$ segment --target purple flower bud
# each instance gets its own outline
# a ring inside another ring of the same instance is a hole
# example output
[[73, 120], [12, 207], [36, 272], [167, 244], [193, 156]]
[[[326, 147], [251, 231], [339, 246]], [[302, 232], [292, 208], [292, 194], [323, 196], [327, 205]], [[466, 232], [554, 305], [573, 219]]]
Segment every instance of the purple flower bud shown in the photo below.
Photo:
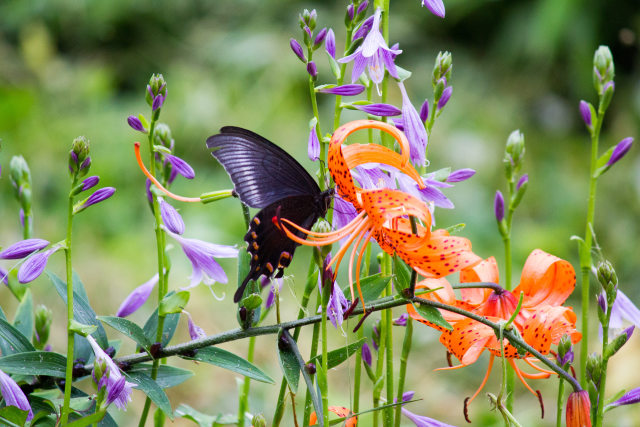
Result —
[[180, 158], [176, 156], [169, 154], [164, 155], [165, 158], [179, 174], [188, 179], [192, 179], [195, 177], [195, 173], [193, 169], [187, 162]]
[[158, 198], [159, 202], [161, 215], [163, 222], [168, 229], [174, 233], [179, 234], [183, 234], [185, 229], [185, 225], [183, 220], [181, 216], [175, 208], [161, 198]]
[[301, 46], [297, 40], [291, 37], [290, 42], [290, 46], [295, 55], [304, 63], [306, 63], [306, 58], [304, 54], [303, 50]]
[[395, 319], [393, 319], [393, 325], [398, 326], [406, 326], [407, 324], [408, 315], [406, 312], [399, 317]]
[[528, 183], [528, 174], [524, 174], [519, 180], [516, 186], [516, 191], [517, 191], [526, 183]]
[[312, 37], [312, 33], [311, 29], [307, 26], [305, 26], [304, 29], [305, 32], [309, 38], [310, 40]]
[[359, 84], [347, 84], [330, 88], [326, 88], [318, 90], [318, 92], [331, 94], [343, 96], [353, 96], [358, 95], [364, 91], [365, 87]]
[[73, 162], [77, 164], [79, 160], [77, 155], [73, 150], [69, 152], [71, 158]]
[[635, 327], [635, 325], [631, 325], [623, 331], [624, 335], [625, 333], [627, 337], [627, 341], [630, 339], [634, 331]]
[[574, 352], [572, 347], [572, 345], [566, 353], [565, 353], [563, 357], [560, 357], [560, 354], [558, 354], [557, 361], [560, 366], [563, 366], [568, 363], [573, 363], [574, 359]]
[[362, 346], [361, 350], [362, 356], [362, 360], [369, 366], [373, 365], [372, 364], [372, 356], [371, 351], [369, 345], [365, 342]]
[[592, 125], [591, 109], [590, 109], [589, 105], [586, 101], [582, 100], [581, 100], [579, 104], [579, 109], [583, 120], [587, 126], [587, 127], [591, 127]]
[[611, 166], [617, 162], [623, 157], [624, 157], [631, 147], [634, 138], [628, 137], [622, 140], [617, 144], [612, 153], [606, 165]]
[[30, 257], [23, 263], [18, 272], [18, 281], [21, 283], [28, 283], [34, 280], [41, 275], [45, 268], [49, 257], [62, 247], [56, 246], [46, 251], [38, 253]]
[[93, 187], [98, 184], [99, 180], [99, 176], [90, 176], [82, 181], [82, 191], [85, 191]]
[[404, 121], [401, 116], [400, 118], [392, 118], [393, 123], [395, 127], [401, 131], [404, 131]]
[[111, 197], [115, 193], [116, 189], [112, 187], [104, 187], [94, 192], [82, 205], [81, 209], [84, 209], [90, 206], [101, 202]]
[[607, 305], [606, 296], [603, 291], [603, 293], [598, 294], [597, 301], [599, 306], [603, 313], [606, 313], [607, 311]]
[[368, 7], [368, 0], [365, 0], [359, 5], [357, 10], [356, 13], [358, 15], [364, 12]]
[[194, 323], [190, 315], [188, 315], [188, 328], [191, 340], [195, 340], [201, 338], [203, 338], [207, 336], [205, 331], [200, 327]]
[[0, 259], [20, 259], [25, 257], [36, 251], [40, 250], [49, 245], [48, 241], [41, 239], [26, 239], [13, 244], [1, 252], [0, 253]]
[[640, 402], [640, 387], [630, 391], [626, 393], [620, 398], [609, 405], [613, 407], [634, 404]]
[[505, 211], [504, 199], [502, 193], [498, 190], [495, 195], [494, 204], [494, 211], [497, 221], [500, 222], [504, 219]]
[[328, 54], [333, 58], [335, 59], [336, 51], [335, 40], [335, 36], [334, 32], [330, 27], [327, 32], [325, 44], [325, 49]]
[[8, 285], [8, 273], [4, 268], [0, 267], [0, 282], [5, 283], [3, 284]]
[[362, 22], [358, 28], [354, 33], [351, 40], [355, 40], [359, 38], [364, 38], [370, 31], [373, 25], [374, 20], [375, 18], [375, 14], [374, 14]]
[[152, 105], [152, 111], [155, 111], [161, 108], [164, 102], [165, 98], [162, 94], [159, 94], [155, 97], [154, 97]]
[[317, 69], [316, 65], [314, 61], [311, 61], [307, 63], [307, 71], [310, 76], [315, 78], [317, 75]]
[[9, 376], [0, 370], [0, 390], [6, 406], [14, 406], [24, 411], [28, 411], [27, 421], [33, 419], [33, 412], [29, 402], [25, 394], [15, 381]]
[[153, 203], [153, 196], [151, 192], [151, 187], [152, 183], [147, 177], [145, 185], [145, 190], [149, 203]]
[[82, 170], [86, 168], [89, 168], [91, 164], [91, 158], [89, 157], [87, 157], [81, 164], [79, 169]]
[[448, 182], [459, 182], [464, 181], [472, 177], [476, 172], [475, 170], [468, 168], [463, 168], [465, 169], [461, 169], [454, 171], [450, 174], [449, 175], [446, 180]]
[[415, 394], [415, 392], [413, 391], [407, 391], [403, 393], [402, 397], [402, 401], [404, 402], [412, 400]]
[[441, 97], [438, 101], [437, 106], [437, 110], [439, 110], [443, 109], [451, 97], [452, 93], [452, 86], [447, 86], [444, 90]]
[[602, 94], [604, 94], [610, 89], [612, 90], [610, 91], [615, 91], [615, 84], [613, 81], [609, 81], [603, 86], [602, 90]]
[[282, 278], [275, 278], [271, 280], [267, 280], [271, 285], [265, 304], [265, 308], [269, 309], [275, 304], [276, 286], [277, 286], [278, 293], [281, 291], [283, 282]]
[[419, 114], [420, 119], [424, 122], [428, 119], [429, 111], [429, 102], [426, 98], [421, 107]]
[[24, 210], [21, 208], [19, 212], [19, 218], [21, 226], [24, 228], [25, 224], [25, 217]]
[[377, 103], [379, 104], [357, 105], [352, 105], [357, 109], [363, 111], [368, 114], [382, 117], [391, 116], [398, 116], [403, 112], [395, 106], [389, 104], [385, 104]]
[[138, 117], [131, 115], [127, 118], [127, 119], [129, 126], [133, 129], [141, 132], [146, 133], [146, 130], [141, 122]]
[[314, 46], [319, 46], [325, 39], [327, 35], [327, 27], [323, 28], [319, 31], [314, 40]]
[[349, 4], [347, 7], [347, 12], [349, 19], [349, 20], [353, 20], [355, 15], [354, 5], [353, 4]]
[[319, 159], [320, 153], [320, 144], [317, 135], [316, 128], [315, 123], [310, 131], [308, 141], [308, 155], [309, 159], [315, 162]]
[[158, 274], [156, 273], [151, 279], [134, 289], [125, 299], [120, 306], [116, 314], [117, 317], [126, 317], [138, 310], [148, 299], [153, 289], [158, 282]]
[[423, 6], [427, 7], [430, 12], [437, 16], [441, 18], [445, 18], [445, 8], [442, 0], [422, 0], [422, 6]]

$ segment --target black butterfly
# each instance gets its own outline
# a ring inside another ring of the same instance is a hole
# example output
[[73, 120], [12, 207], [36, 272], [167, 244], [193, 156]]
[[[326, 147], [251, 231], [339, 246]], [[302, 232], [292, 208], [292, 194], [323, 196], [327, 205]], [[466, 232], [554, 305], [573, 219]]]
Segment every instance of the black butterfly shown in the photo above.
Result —
[[[230, 177], [240, 200], [249, 207], [261, 209], [252, 219], [244, 239], [248, 244], [247, 251], [251, 254], [250, 271], [234, 295], [234, 303], [240, 300], [249, 281], [258, 279], [260, 275], [282, 277], [284, 268], [289, 265], [298, 244], [287, 237], [276, 225], [280, 218], [285, 218], [305, 229], [310, 229], [320, 216], [325, 217], [334, 189], [322, 191], [306, 170], [290, 155], [268, 140], [246, 129], [228, 126], [221, 129], [221, 133], [207, 138], [207, 147], [213, 149], [212, 154], [222, 165]], [[293, 230], [301, 238], [306, 237], [304, 232]]]

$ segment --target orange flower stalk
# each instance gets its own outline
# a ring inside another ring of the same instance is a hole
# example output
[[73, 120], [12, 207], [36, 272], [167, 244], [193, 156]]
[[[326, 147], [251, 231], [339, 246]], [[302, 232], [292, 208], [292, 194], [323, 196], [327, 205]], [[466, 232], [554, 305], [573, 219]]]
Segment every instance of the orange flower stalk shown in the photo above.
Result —
[[[300, 244], [311, 246], [322, 246], [336, 242], [346, 236], [350, 236], [333, 259], [336, 273], [341, 262], [349, 247], [355, 242], [349, 261], [349, 278], [352, 300], [356, 298], [353, 289], [353, 266], [356, 254], [362, 241], [355, 267], [355, 278], [360, 298], [364, 304], [359, 280], [362, 257], [369, 238], [374, 238], [385, 252], [392, 254], [396, 253], [409, 265], [425, 277], [438, 278], [472, 266], [482, 260], [471, 251], [471, 243], [465, 238], [451, 236], [444, 230], [431, 231], [432, 217], [427, 204], [407, 193], [393, 189], [363, 189], [355, 186], [351, 169], [366, 163], [379, 163], [391, 166], [411, 177], [421, 189], [425, 187], [422, 178], [409, 162], [409, 144], [404, 134], [392, 125], [374, 120], [358, 120], [343, 125], [334, 132], [330, 144], [328, 156], [328, 166], [340, 196], [353, 204], [358, 214], [350, 223], [338, 230], [328, 233], [319, 233], [304, 229], [284, 218], [280, 218], [280, 226], [289, 238]], [[370, 128], [382, 130], [395, 138], [401, 149], [401, 154], [382, 146], [373, 144], [354, 144], [347, 146], [342, 145], [346, 138], [355, 131]], [[418, 225], [416, 234], [412, 233], [409, 215], [427, 226]], [[307, 240], [298, 237], [288, 227], [304, 232], [309, 236]]]
[[[332, 412], [338, 416], [338, 417], [343, 418], [349, 417], [352, 413], [350, 410], [344, 407], [333, 406], [329, 406], [328, 409], [331, 413]], [[357, 427], [357, 416], [353, 416], [346, 419], [343, 425], [345, 427]], [[315, 411], [311, 413], [310, 419], [309, 426], [314, 426], [317, 422], [317, 416]]]
[[[576, 316], [571, 308], [562, 306], [575, 287], [576, 275], [570, 263], [536, 248], [525, 261], [520, 283], [513, 291], [485, 289], [461, 289], [461, 298], [457, 299], [449, 283], [444, 279], [420, 282], [416, 288], [440, 289], [424, 296], [426, 298], [468, 310], [495, 322], [508, 320], [513, 314], [517, 306], [520, 293], [524, 293], [522, 307], [513, 324], [528, 344], [544, 355], [549, 354], [551, 345], [556, 345], [564, 334], [568, 334], [574, 344], [581, 339], [581, 334], [575, 328]], [[502, 357], [501, 345], [491, 327], [454, 313], [442, 311], [444, 318], [453, 326], [453, 330], [446, 330], [421, 318], [412, 306], [408, 304], [407, 309], [410, 317], [442, 331], [440, 342], [460, 361], [460, 365], [445, 369], [457, 369], [474, 363], [486, 348], [491, 354], [488, 370], [480, 386], [467, 403], [471, 402], [481, 391], [489, 376], [495, 356]], [[552, 372], [541, 368], [532, 361], [530, 354], [519, 355], [517, 349], [504, 339], [504, 354], [526, 388], [537, 395], [524, 379], [547, 378]], [[498, 269], [496, 260], [492, 257], [470, 268], [461, 270], [460, 282], [489, 282], [498, 283]], [[540, 373], [530, 374], [523, 371], [515, 364], [515, 359], [521, 359]]]

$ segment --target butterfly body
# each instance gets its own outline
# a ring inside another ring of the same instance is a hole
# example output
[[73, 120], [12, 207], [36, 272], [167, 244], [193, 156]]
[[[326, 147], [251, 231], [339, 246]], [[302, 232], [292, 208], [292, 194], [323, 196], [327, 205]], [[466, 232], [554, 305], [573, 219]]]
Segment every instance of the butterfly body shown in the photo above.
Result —
[[[306, 229], [310, 229], [320, 216], [324, 217], [329, 207], [333, 189], [322, 191], [310, 175], [296, 160], [283, 150], [263, 137], [245, 129], [234, 127], [222, 127], [221, 133], [207, 138], [207, 146], [213, 150], [212, 154], [223, 166], [233, 182], [235, 191], [241, 201], [250, 207], [261, 209], [251, 220], [244, 240], [248, 243], [247, 251], [251, 254], [250, 270], [234, 296], [234, 301], [238, 302], [241, 298], [247, 283], [264, 275], [268, 277], [282, 277], [284, 270], [291, 261], [298, 244], [287, 237], [280, 229], [278, 224], [281, 218], [285, 218]], [[298, 231], [297, 236], [304, 238], [305, 234]]]

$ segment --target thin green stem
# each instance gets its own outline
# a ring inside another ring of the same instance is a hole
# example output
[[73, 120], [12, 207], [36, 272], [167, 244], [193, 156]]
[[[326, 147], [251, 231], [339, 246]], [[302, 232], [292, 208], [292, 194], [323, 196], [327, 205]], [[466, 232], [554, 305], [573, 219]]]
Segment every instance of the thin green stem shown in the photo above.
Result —
[[[245, 414], [249, 409], [249, 401], [248, 401], [250, 389], [250, 378], [245, 376], [240, 398], [239, 400], [240, 402], [238, 410], [238, 427], [243, 427], [245, 424]], [[252, 363], [254, 358], [255, 345], [256, 337], [250, 337], [249, 340], [248, 353], [247, 360]]]
[[32, 214], [31, 209], [27, 210], [29, 211], [24, 211], [24, 217], [23, 238], [24, 240], [31, 238], [33, 229]]
[[603, 336], [602, 341], [602, 362], [600, 382], [598, 383], [599, 396], [597, 408], [595, 412], [595, 427], [602, 427], [604, 415], [604, 406], [607, 374], [608, 362], [609, 358], [606, 353], [606, 350], [609, 344], [609, 327], [612, 310], [612, 306], [610, 304], [607, 308], [606, 320], [602, 326], [603, 331], [602, 332]]
[[564, 380], [561, 378], [559, 378], [558, 389], [557, 404], [556, 427], [562, 427], [563, 423], [562, 424], [563, 416], [562, 418], [564, 406]]
[[[514, 211], [512, 205], [515, 189], [515, 180], [513, 175], [509, 177], [507, 199], [509, 202], [506, 217], [506, 232], [503, 236], [503, 239], [505, 251], [505, 288], [509, 291], [513, 288], [512, 273], [512, 248], [511, 243], [512, 227], [512, 223]], [[506, 369], [506, 407], [510, 414], [513, 410], [515, 381], [515, 372], [511, 369]]]
[[[407, 320], [407, 324], [405, 329], [405, 333], [400, 361], [400, 367], [398, 383], [398, 388], [396, 402], [403, 402], [403, 397], [405, 382], [409, 354], [412, 346], [413, 324], [413, 320], [410, 316]], [[397, 405], [395, 412], [395, 427], [399, 427], [401, 422], [401, 414], [402, 405]]]
[[[320, 333], [320, 325], [317, 321], [314, 325], [312, 333], [312, 339], [309, 359], [316, 357], [318, 345]], [[303, 425], [305, 426], [309, 425], [309, 421], [312, 408], [312, 404], [311, 395], [308, 389], [305, 396], [305, 405], [304, 410]], [[315, 307], [315, 313], [321, 305], [321, 300], [322, 296], [320, 292], [318, 292]], [[315, 317], [321, 319], [322, 315]]]
[[[327, 309], [331, 291], [332, 283], [324, 283], [323, 280], [322, 299], [322, 317], [321, 322], [322, 344], [322, 368], [324, 375], [328, 376], [328, 344], [327, 321]], [[329, 426], [329, 418], [328, 379], [321, 384], [322, 404], [324, 425]]]
[[[392, 310], [390, 309], [383, 312], [384, 322], [384, 327], [386, 330], [386, 358], [385, 362], [386, 368], [386, 396], [387, 402], [392, 403], [394, 396], [394, 385], [393, 364], [394, 360], [393, 355], [393, 331]], [[394, 413], [392, 407], [389, 407], [384, 410], [384, 425], [391, 427], [394, 423]], [[391, 258], [389, 254], [385, 253], [383, 256], [383, 261], [387, 267], [385, 269], [387, 274], [391, 274]], [[386, 293], [389, 297], [393, 295], [392, 282], [391, 280], [387, 286]]]
[[[355, 363], [354, 378], [353, 401], [352, 411], [356, 414], [359, 410], [360, 400], [361, 371], [362, 373], [362, 352], [358, 351], [356, 354]], [[360, 341], [364, 336], [364, 328], [360, 327], [357, 332], [357, 337]]]
[[[65, 385], [63, 406], [61, 416], [61, 421], [62, 425], [66, 424], [68, 419], [70, 406], [71, 393], [73, 378], [74, 352], [74, 337], [75, 333], [71, 330], [71, 323], [73, 319], [73, 289], [72, 266], [72, 235], [73, 213], [74, 196], [69, 194], [67, 216], [67, 225], [65, 247], [66, 280], [67, 296], [67, 355], [65, 375]], [[77, 175], [75, 175], [69, 188], [73, 189], [77, 184]], [[26, 222], [25, 223], [25, 230], [27, 229]]]
[[[312, 106], [313, 114], [316, 119], [316, 126], [315, 128], [317, 137], [320, 142], [321, 151], [320, 156], [321, 163], [319, 185], [321, 190], [325, 190], [326, 183], [325, 172], [326, 158], [327, 144], [323, 142], [319, 113], [317, 102], [317, 96], [316, 96], [314, 79], [310, 74], [308, 81], [310, 99]], [[312, 60], [313, 50], [310, 48], [307, 49], [308, 62]]]

